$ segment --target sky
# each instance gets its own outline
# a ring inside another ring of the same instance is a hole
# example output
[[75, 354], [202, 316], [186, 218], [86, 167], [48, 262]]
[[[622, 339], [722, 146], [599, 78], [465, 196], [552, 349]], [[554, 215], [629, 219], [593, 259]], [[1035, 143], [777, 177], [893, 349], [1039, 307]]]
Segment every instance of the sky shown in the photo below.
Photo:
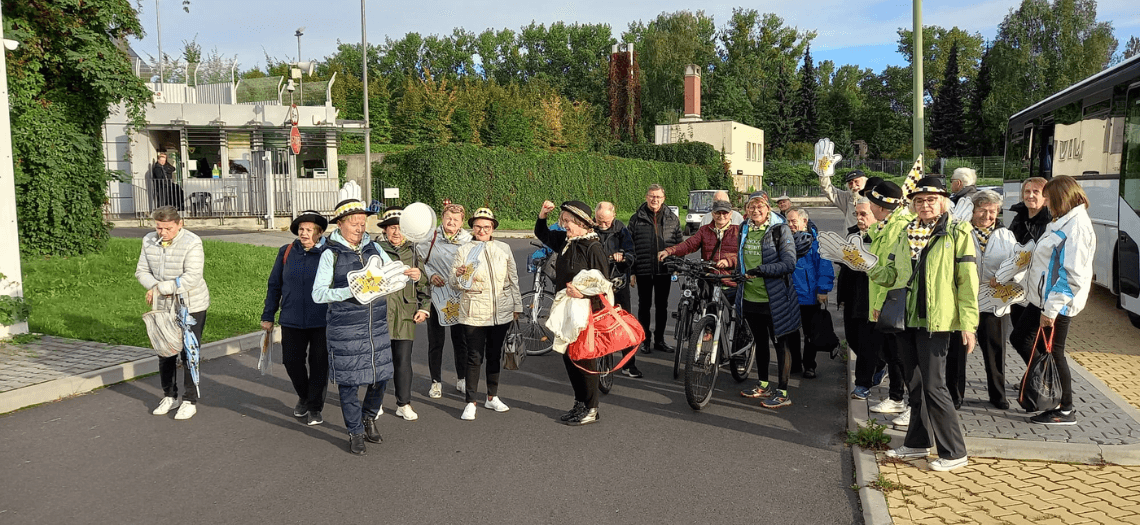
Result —
[[[371, 0], [367, 4], [368, 43], [381, 45], [387, 37], [397, 39], [408, 33], [449, 35], [458, 26], [477, 34], [488, 28], [517, 30], [533, 21], [545, 25], [558, 21], [610, 25], [616, 39], [636, 20], [650, 21], [663, 12], [700, 9], [712, 16], [719, 30], [730, 17], [733, 9], [742, 5], [763, 13], [772, 12], [784, 19], [786, 25], [819, 32], [811, 47], [814, 61], [832, 60], [836, 65], [853, 64], [879, 71], [888, 65], [904, 65], [904, 58], [897, 51], [897, 28], [913, 26], [911, 1], [854, 2], [850, 0], [727, 2], [692, 3], [674, 0], [578, 1], [534, 1], [500, 0], [391, 2]], [[196, 38], [205, 54], [214, 49], [226, 57], [235, 57], [241, 70], [264, 65], [266, 54], [279, 60], [292, 61], [298, 56], [296, 30], [305, 27], [300, 50], [304, 60], [319, 60], [334, 53], [339, 41], [357, 43], [361, 40], [361, 6], [358, 0], [278, 0], [274, 1], [192, 0], [187, 14], [178, 0], [140, 0], [139, 16], [147, 35], [130, 43], [141, 56], [158, 56], [157, 11], [161, 18], [163, 52], [172, 57], [179, 57], [184, 42]], [[988, 41], [996, 35], [998, 24], [1021, 0], [928, 0], [923, 3], [923, 24], [958, 28], [981, 33]], [[1135, 0], [1099, 0], [1098, 21], [1111, 21], [1121, 48], [1130, 36], [1140, 36], [1140, 4]]]

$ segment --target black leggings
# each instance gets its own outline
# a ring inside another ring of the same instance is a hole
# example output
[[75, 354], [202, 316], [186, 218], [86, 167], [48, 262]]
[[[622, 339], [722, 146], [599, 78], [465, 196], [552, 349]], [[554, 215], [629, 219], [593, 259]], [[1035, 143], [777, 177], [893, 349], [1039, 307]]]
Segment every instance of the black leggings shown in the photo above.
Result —
[[453, 349], [453, 356], [457, 379], [462, 379], [466, 377], [467, 349], [464, 324], [455, 324], [445, 328], [439, 323], [440, 315], [433, 303], [427, 323], [428, 341], [428, 362], [430, 378], [434, 382], [442, 382], [442, 366], [443, 350], [446, 340], [446, 334], [450, 332]]
[[282, 346], [282, 358], [285, 369], [300, 400], [304, 401], [308, 411], [322, 412], [327, 391], [329, 362], [325, 327], [310, 328], [306, 329], [281, 326]]
[[[599, 404], [599, 376], [585, 372], [577, 367], [567, 354], [563, 354], [563, 361], [574, 392], [575, 401], [582, 402], [589, 408], [597, 408]], [[597, 371], [597, 360], [592, 359], [576, 362], [587, 370]]]
[[[1025, 309], [1021, 316], [1017, 321], [1010, 340], [1028, 365], [1030, 356], [1034, 349], [1034, 342], [1036, 338], [1036, 353], [1042, 353], [1046, 351], [1046, 342], [1052, 333], [1052, 352], [1062, 387], [1062, 393], [1060, 404], [1061, 410], [1073, 410], [1073, 396], [1070, 369], [1065, 354], [1065, 350], [1067, 334], [1071, 321], [1071, 317], [1059, 315], [1054, 319], [1054, 324], [1052, 328], [1045, 328], [1040, 339], [1037, 339], [1037, 332], [1040, 325], [1041, 310], [1037, 306], [1030, 304]], [[1038, 407], [1044, 410], [1049, 410], [1045, 407]]]
[[413, 376], [411, 355], [413, 347], [413, 340], [391, 340], [394, 370], [394, 388], [398, 406], [404, 406], [410, 404], [411, 392], [411, 385]]
[[798, 330], [775, 338], [773, 321], [770, 309], [769, 303], [756, 303], [744, 300], [743, 306], [744, 316], [751, 330], [756, 350], [756, 363], [758, 375], [761, 381], [769, 379], [769, 364], [771, 357], [769, 341], [775, 340], [777, 360], [777, 388], [787, 390], [791, 367], [791, 348], [800, 346], [800, 336]]
[[[165, 397], [178, 397], [177, 383], [175, 378], [179, 355], [182, 359], [184, 372], [183, 385], [185, 392], [182, 397], [183, 401], [196, 404], [199, 394], [197, 387], [193, 381], [189, 366], [187, 364], [188, 358], [185, 348], [177, 355], [159, 359], [160, 381]], [[189, 313], [196, 322], [190, 329], [196, 337], [201, 348], [202, 337], [207, 311]], [[201, 361], [199, 367], [199, 376], [201, 379]]]
[[465, 334], [468, 350], [466, 368], [466, 402], [472, 403], [477, 401], [476, 395], [479, 381], [479, 374], [482, 363], [486, 358], [487, 397], [492, 397], [497, 395], [501, 363], [502, 348], [510, 323], [500, 325], [484, 326], [465, 326]]

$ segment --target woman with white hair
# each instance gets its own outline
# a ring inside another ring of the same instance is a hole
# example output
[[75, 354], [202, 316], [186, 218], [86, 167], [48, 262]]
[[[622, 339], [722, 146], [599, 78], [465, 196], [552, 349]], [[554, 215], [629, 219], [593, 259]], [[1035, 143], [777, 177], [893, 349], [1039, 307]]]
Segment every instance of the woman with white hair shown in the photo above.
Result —
[[[1017, 243], [1014, 234], [998, 220], [1003, 197], [992, 190], [983, 190], [973, 195], [972, 235], [978, 259], [977, 264], [979, 280], [979, 322], [977, 336], [977, 343], [982, 352], [987, 380], [988, 400], [995, 407], [1002, 410], [1010, 408], [1005, 396], [1005, 334], [1004, 321], [1009, 314], [1011, 305], [994, 302], [980, 302], [981, 295], [999, 286], [995, 276], [999, 267], [1015, 251]], [[947, 363], [947, 384], [956, 409], [960, 407], [964, 396], [967, 347], [957, 338], [952, 338]]]

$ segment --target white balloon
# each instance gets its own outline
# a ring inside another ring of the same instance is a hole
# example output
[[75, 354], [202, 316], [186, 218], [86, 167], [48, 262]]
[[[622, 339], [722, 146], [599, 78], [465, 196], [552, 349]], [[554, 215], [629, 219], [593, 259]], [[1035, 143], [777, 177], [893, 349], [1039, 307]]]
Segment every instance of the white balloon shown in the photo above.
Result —
[[416, 202], [409, 205], [401, 212], [400, 221], [401, 231], [406, 238], [414, 243], [422, 242], [428, 239], [437, 224], [437, 218], [434, 210], [428, 205], [421, 202]]

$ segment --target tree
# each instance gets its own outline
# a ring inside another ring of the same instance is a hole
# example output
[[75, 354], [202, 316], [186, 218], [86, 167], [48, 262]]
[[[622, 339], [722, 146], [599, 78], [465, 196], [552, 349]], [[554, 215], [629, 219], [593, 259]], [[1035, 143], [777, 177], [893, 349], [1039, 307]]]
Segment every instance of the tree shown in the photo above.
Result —
[[992, 90], [991, 78], [992, 58], [988, 47], [982, 56], [976, 80], [971, 84], [969, 104], [969, 110], [967, 114], [967, 123], [969, 131], [970, 154], [980, 156], [986, 156], [998, 154], [1003, 149], [999, 148], [1001, 137], [994, 137], [987, 135], [993, 131], [994, 126], [989, 126], [985, 116], [985, 102]]
[[[937, 26], [923, 26], [923, 50], [924, 90], [928, 95], [936, 92], [948, 66], [950, 50], [956, 46], [958, 51], [957, 58], [957, 66], [959, 70], [959, 76], [968, 82], [975, 78], [985, 41], [979, 32], [972, 33], [955, 27], [948, 29]], [[901, 27], [899, 31], [898, 52], [903, 55], [908, 63], [912, 61], [913, 45], [913, 31]]]
[[1140, 39], [1136, 36], [1131, 36], [1127, 43], [1123, 52], [1123, 58], [1127, 59], [1140, 53]]
[[910, 147], [911, 139], [912, 95], [913, 91], [911, 67], [887, 66], [880, 74], [868, 73], [860, 82], [860, 89], [865, 93], [864, 104], [853, 124], [853, 136], [867, 141], [872, 157], [881, 157], [887, 153]]
[[819, 94], [816, 74], [810, 53], [810, 44], [805, 50], [803, 67], [801, 68], [800, 85], [795, 104], [796, 134], [797, 140], [801, 142], [811, 142], [818, 139], [819, 118], [816, 107]]
[[929, 146], [938, 151], [942, 157], [956, 157], [962, 155], [966, 149], [963, 118], [963, 93], [957, 65], [958, 46], [954, 43], [950, 50], [944, 76], [940, 84], [937, 96], [933, 100], [929, 120], [931, 131]]
[[109, 225], [101, 218], [107, 183], [114, 175], [106, 169], [102, 137], [103, 126], [113, 106], [122, 103], [133, 126], [145, 125], [145, 108], [153, 96], [142, 80], [135, 75], [126, 51], [117, 44], [134, 35], [141, 35], [143, 30], [130, 0], [87, 0], [83, 2], [29, 2], [21, 0], [2, 0], [5, 37], [22, 42], [16, 50], [7, 53], [7, 69], [20, 243], [25, 254], [75, 255], [102, 249], [109, 236]]

